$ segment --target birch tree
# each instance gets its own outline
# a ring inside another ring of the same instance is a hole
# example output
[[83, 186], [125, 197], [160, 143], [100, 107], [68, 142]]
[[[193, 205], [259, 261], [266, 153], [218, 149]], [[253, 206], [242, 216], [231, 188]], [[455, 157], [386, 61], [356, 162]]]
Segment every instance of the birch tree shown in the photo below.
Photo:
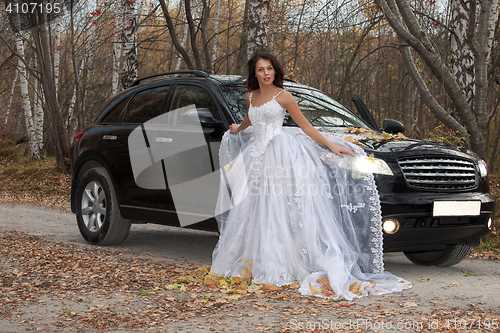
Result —
[[8, 106], [7, 107], [6, 116], [4, 121], [4, 125], [7, 126], [8, 124], [12, 104], [14, 95], [15, 93], [15, 89], [17, 81], [19, 75], [17, 71], [15, 72], [14, 78], [12, 82], [11, 88], [11, 92], [9, 98]]
[[[44, 159], [43, 142], [43, 110], [41, 110], [35, 101], [35, 117], [33, 117], [32, 107], [30, 99], [29, 89], [28, 74], [25, 58], [24, 42], [20, 32], [16, 32], [15, 36], [18, 60], [18, 68], [20, 84], [22, 105], [25, 121], [31, 158], [35, 160]], [[35, 100], [36, 102], [38, 92], [35, 90]]]
[[112, 88], [111, 93], [113, 96], [117, 94], [119, 90], [119, 81], [121, 64], [122, 52], [122, 45], [120, 40], [121, 36], [118, 32], [123, 23], [122, 20], [122, 15], [117, 15], [116, 20], [114, 24], [115, 28], [112, 38], [113, 47], [112, 60], [113, 64], [112, 73], [112, 85], [111, 83]]
[[220, 4], [221, 0], [216, 0], [216, 3], [215, 8], [216, 12], [214, 26], [214, 37], [212, 53], [212, 57], [211, 61], [213, 68], [213, 73], [215, 73], [216, 63], [217, 59], [219, 35], [219, 31], [220, 11]]
[[247, 53], [247, 57], [250, 58], [252, 54], [259, 51], [263, 51], [268, 49], [267, 40], [267, 35], [269, 24], [268, 20], [269, 0], [249, 0], [248, 17], [248, 36]]
[[[401, 43], [400, 49], [409, 72], [420, 92], [425, 103], [434, 115], [449, 128], [468, 138], [470, 146], [481, 158], [486, 159], [487, 151], [487, 125], [488, 117], [486, 105], [487, 101], [488, 85], [487, 73], [494, 27], [498, 14], [498, 0], [484, 0], [480, 2], [475, 0], [466, 1], [451, 7], [459, 11], [463, 18], [455, 17], [456, 23], [450, 33], [455, 35], [452, 39], [454, 58], [453, 70], [450, 70], [448, 61], [440, 56], [439, 51], [430, 39], [418, 21], [410, 5], [407, 0], [376, 0], [389, 24], [396, 33]], [[461, 122], [455, 120], [436, 99], [429, 90], [427, 85], [415, 64], [412, 52], [413, 50], [430, 70], [436, 80], [441, 83], [457, 111]], [[457, 78], [452, 71], [456, 71]]]
[[137, 43], [137, 29], [138, 29], [136, 12], [135, 11], [135, 0], [124, 0], [122, 4], [123, 16], [123, 23], [124, 27], [121, 31], [122, 44], [123, 60], [122, 85], [123, 89], [126, 89], [133, 81], [137, 79], [138, 66]]

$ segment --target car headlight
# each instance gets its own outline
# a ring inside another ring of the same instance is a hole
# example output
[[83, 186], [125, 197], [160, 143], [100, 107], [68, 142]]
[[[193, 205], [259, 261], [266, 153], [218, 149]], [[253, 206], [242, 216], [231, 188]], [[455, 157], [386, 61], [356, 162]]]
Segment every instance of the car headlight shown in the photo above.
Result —
[[390, 175], [390, 176], [394, 175], [392, 171], [384, 160], [372, 157], [373, 155], [368, 156], [370, 157], [364, 156], [356, 156], [354, 164], [354, 169], [361, 173], [370, 173], [377, 174]]
[[488, 173], [487, 170], [487, 165], [485, 161], [481, 159], [478, 161], [478, 165], [479, 173], [482, 178], [486, 177]]

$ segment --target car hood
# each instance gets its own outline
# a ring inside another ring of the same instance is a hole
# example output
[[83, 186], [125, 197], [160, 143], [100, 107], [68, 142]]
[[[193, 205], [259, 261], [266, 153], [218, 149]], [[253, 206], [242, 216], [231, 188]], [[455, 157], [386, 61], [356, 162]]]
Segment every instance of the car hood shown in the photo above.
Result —
[[356, 144], [369, 153], [397, 153], [397, 155], [406, 155], [423, 154], [450, 154], [474, 159], [478, 159], [477, 155], [468, 149], [447, 143], [425, 140], [411, 139], [407, 138], [403, 139], [399, 139], [395, 136], [387, 137], [381, 132], [371, 132], [364, 134], [358, 134], [346, 133], [344, 128], [337, 128], [321, 127], [317, 129], [321, 132], [345, 139]]

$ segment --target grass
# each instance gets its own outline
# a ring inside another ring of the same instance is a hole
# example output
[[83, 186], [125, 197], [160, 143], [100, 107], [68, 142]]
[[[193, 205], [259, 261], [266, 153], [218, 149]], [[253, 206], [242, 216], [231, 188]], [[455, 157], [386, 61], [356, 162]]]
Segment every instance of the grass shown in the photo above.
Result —
[[[26, 204], [58, 209], [62, 211], [70, 211], [70, 175], [60, 173], [56, 168], [56, 162], [54, 157], [48, 157], [44, 160], [34, 161], [25, 155], [26, 145], [15, 145], [11, 142], [1, 139], [0, 144], [0, 203]], [[477, 256], [500, 256], [500, 236], [498, 232], [500, 228], [500, 205], [496, 204], [494, 231], [484, 238], [479, 246], [475, 248], [473, 254]], [[500, 172], [489, 176], [491, 194], [497, 201], [500, 197]]]

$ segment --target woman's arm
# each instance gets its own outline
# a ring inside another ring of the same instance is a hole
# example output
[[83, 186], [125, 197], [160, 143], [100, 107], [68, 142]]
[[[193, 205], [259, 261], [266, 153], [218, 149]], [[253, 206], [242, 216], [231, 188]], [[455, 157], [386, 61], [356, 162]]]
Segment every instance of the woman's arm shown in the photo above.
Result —
[[249, 126], [252, 125], [248, 116], [249, 104], [250, 106], [249, 95], [251, 93], [247, 93], [246, 96], [247, 109], [247, 113], [244, 118], [240, 125], [234, 123], [229, 126], [230, 132], [231, 134], [235, 134], [245, 129]]
[[302, 113], [297, 103], [290, 92], [285, 91], [279, 95], [276, 100], [286, 109], [292, 118], [295, 122], [305, 133], [319, 144], [328, 147], [332, 152], [341, 157], [344, 157], [343, 153], [355, 156], [354, 151], [350, 148], [338, 145], [336, 145], [325, 138], [317, 129], [312, 126]]

